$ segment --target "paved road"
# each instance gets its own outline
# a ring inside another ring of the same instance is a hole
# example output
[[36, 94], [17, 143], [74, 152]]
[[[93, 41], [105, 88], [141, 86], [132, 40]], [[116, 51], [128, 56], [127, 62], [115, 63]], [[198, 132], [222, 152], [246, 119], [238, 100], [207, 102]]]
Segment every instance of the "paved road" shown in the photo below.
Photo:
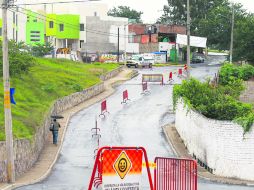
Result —
[[[98, 124], [101, 129], [101, 146], [107, 145], [112, 146], [142, 146], [146, 148], [150, 162], [155, 156], [174, 157], [173, 151], [167, 142], [162, 132], [161, 126], [174, 121], [174, 116], [168, 112], [172, 107], [172, 85], [163, 86], [157, 85], [148, 85], [152, 95], [145, 96], [141, 95], [140, 75], [118, 87], [115, 93], [107, 99], [108, 107], [110, 114], [104, 119], [99, 119]], [[94, 127], [95, 116], [98, 116], [100, 109], [100, 104], [98, 103], [80, 112], [73, 117], [68, 128], [66, 136], [60, 156], [50, 176], [42, 182], [37, 184], [24, 187], [17, 189], [22, 190], [82, 190], [87, 189], [93, 165], [94, 150], [97, 146], [96, 139], [92, 139], [91, 127]], [[250, 190], [254, 188], [211, 183], [203, 180], [199, 180], [199, 190]], [[217, 71], [217, 67], [201, 67], [193, 70], [192, 75], [200, 79], [204, 79], [210, 75], [211, 76]], [[122, 90], [128, 89], [131, 101], [126, 105], [121, 105]], [[141, 73], [164, 73], [166, 75], [173, 67], [168, 68], [156, 68], [152, 71], [148, 70], [142, 70]], [[143, 181], [144, 185], [142, 189], [149, 189], [145, 175]], [[179, 78], [175, 82], [180, 83]]]

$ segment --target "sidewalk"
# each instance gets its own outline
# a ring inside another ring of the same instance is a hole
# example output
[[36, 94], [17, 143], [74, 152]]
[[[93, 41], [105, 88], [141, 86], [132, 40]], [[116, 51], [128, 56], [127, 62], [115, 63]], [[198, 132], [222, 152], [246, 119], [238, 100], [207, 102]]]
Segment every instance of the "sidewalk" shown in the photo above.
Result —
[[[164, 134], [166, 135], [168, 141], [172, 146], [174, 153], [180, 158], [182, 158], [193, 159], [191, 155], [190, 155], [176, 129], [174, 125], [174, 124], [170, 125], [167, 125], [163, 127]], [[254, 182], [253, 181], [249, 181], [232, 178], [229, 178], [217, 176], [209, 172], [205, 169], [199, 165], [198, 166], [198, 175], [199, 177], [210, 181], [227, 184], [240, 185], [244, 185], [253, 186], [254, 184]]]
[[17, 178], [15, 184], [6, 184], [0, 183], [0, 190], [8, 190], [22, 186], [32, 184], [41, 181], [47, 177], [50, 173], [56, 161], [61, 150], [62, 145], [69, 121], [72, 115], [78, 112], [83, 109], [88, 107], [110, 96], [115, 91], [113, 87], [116, 83], [118, 84], [124, 82], [132, 77], [132, 70], [128, 69], [125, 69], [115, 77], [104, 82], [105, 87], [105, 91], [102, 93], [70, 109], [65, 111], [59, 114], [64, 116], [64, 119], [58, 121], [62, 127], [59, 132], [59, 142], [58, 146], [52, 145], [52, 137], [51, 133], [49, 133], [47, 141], [43, 150], [39, 157], [38, 161], [35, 164], [30, 170], [21, 176]]

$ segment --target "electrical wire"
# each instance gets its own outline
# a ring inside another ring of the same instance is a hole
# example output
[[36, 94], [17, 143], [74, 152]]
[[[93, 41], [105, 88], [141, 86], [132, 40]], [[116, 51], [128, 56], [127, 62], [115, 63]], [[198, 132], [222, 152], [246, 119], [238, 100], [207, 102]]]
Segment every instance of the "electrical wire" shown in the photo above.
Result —
[[[84, 29], [84, 30], [90, 33], [98, 34], [107, 36], [118, 37], [118, 34], [114, 33], [105, 32], [103, 31], [99, 31], [91, 29], [88, 29], [87, 27], [85, 28]], [[50, 21], [55, 21], [56, 24], [64, 24], [68, 26], [68, 28], [71, 28], [75, 30], [80, 31], [80, 30], [79, 26], [66, 22], [61, 20], [50, 18]], [[49, 22], [47, 19], [47, 16], [44, 15], [36, 12], [34, 12], [28, 9], [26, 9], [22, 7], [17, 7], [28, 12], [31, 12], [42, 17], [44, 17], [42, 18], [38, 18], [44, 21]], [[12, 11], [18, 12], [22, 14], [24, 14], [28, 16], [32, 16], [27, 13], [23, 11], [17, 10], [13, 10], [12, 8]], [[126, 38], [128, 38], [132, 35], [121, 35], [120, 33], [119, 37]], [[45, 18], [46, 19], [42, 19], [44, 18]]]
[[[49, 2], [35, 3], [28, 3], [20, 4], [16, 4], [14, 5], [21, 6], [26, 6], [41, 5], [46, 5], [57, 4], [61, 4], [76, 3], [80, 3], [89, 2], [89, 0], [87, 1], [83, 1], [77, 0], [75, 1], [67, 1], [53, 2]], [[92, 1], [90, 0], [90, 2], [94, 2], [99, 1], [101, 0], [92, 0]]]

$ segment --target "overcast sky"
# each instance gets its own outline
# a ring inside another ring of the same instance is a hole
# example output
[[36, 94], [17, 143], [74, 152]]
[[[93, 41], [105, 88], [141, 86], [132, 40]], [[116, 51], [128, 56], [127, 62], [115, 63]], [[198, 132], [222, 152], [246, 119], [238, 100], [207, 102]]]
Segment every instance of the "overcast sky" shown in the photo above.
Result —
[[[144, 13], [142, 16], [142, 20], [147, 23], [154, 23], [157, 19], [157, 18], [161, 16], [163, 12], [162, 13], [163, 6], [167, 4], [167, 0], [103, 0], [101, 1], [107, 4], [108, 4], [109, 8], [116, 6], [123, 5], [128, 6]], [[254, 12], [254, 0], [232, 0], [230, 1], [242, 3], [245, 6], [243, 7], [249, 11]]]

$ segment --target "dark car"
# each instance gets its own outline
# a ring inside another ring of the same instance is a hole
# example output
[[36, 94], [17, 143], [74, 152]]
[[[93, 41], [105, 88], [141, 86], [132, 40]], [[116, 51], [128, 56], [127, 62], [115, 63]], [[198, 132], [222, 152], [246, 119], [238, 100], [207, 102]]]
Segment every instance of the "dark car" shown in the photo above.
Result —
[[205, 59], [203, 57], [199, 56], [194, 56], [192, 59], [192, 63], [204, 63]]

